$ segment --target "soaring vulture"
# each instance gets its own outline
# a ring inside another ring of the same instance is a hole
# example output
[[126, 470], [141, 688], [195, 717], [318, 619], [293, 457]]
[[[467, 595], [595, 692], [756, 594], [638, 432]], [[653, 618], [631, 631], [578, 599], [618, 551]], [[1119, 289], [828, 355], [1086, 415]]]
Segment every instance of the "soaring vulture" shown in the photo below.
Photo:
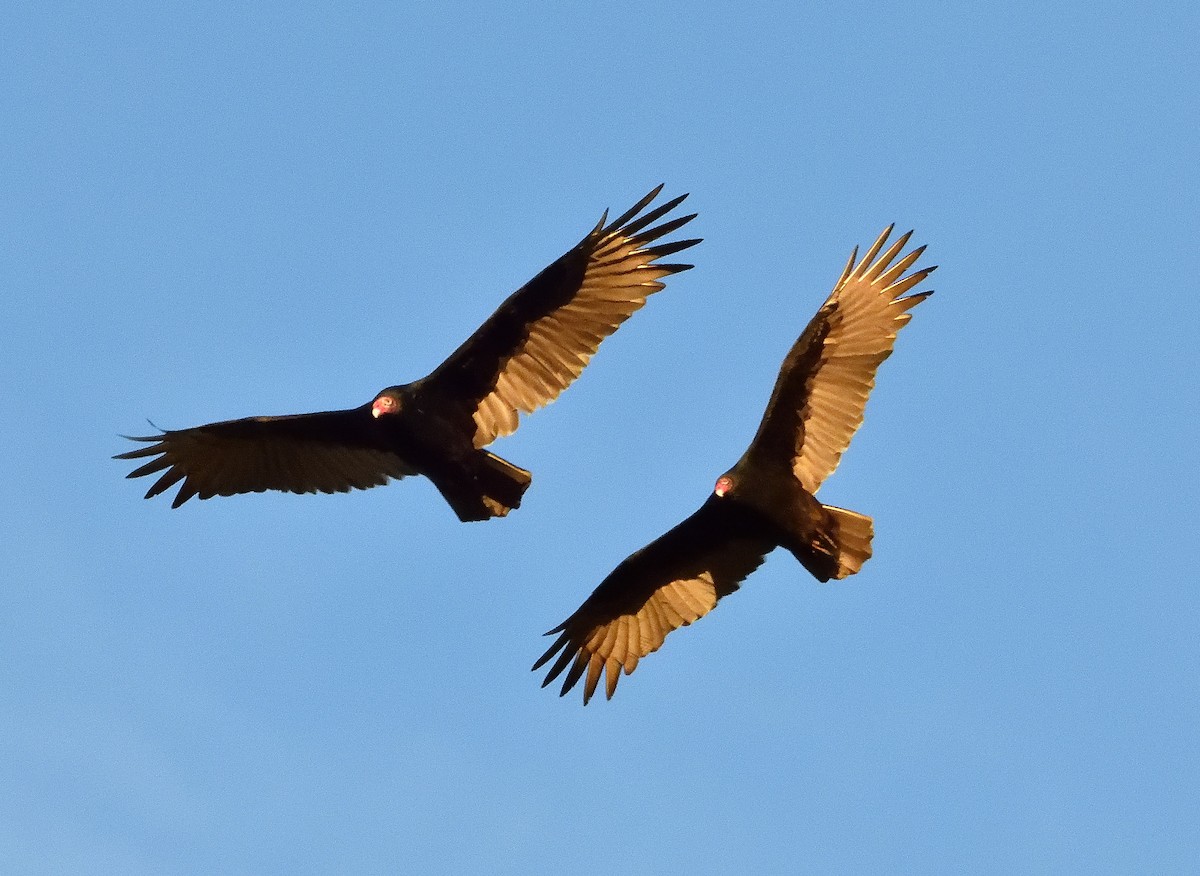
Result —
[[559, 636], [532, 668], [537, 670], [557, 655], [543, 682], [544, 687], [566, 670], [560, 696], [582, 679], [584, 704], [592, 697], [603, 673], [607, 697], [612, 697], [622, 671], [630, 675], [641, 658], [659, 649], [668, 633], [709, 613], [721, 598], [733, 592], [776, 546], [785, 547], [820, 582], [855, 574], [871, 555], [872, 518], [819, 502], [813, 495], [835, 468], [860, 424], [879, 364], [891, 354], [899, 330], [911, 319], [909, 311], [932, 292], [904, 295], [927, 278], [934, 266], [905, 274], [925, 250], [922, 246], [897, 259], [912, 234], [908, 232], [883, 251], [892, 230], [889, 226], [859, 262], [856, 247], [831, 294], [786, 356], [756, 436], [738, 462], [717, 479], [712, 493], [696, 513], [619, 564], [571, 616], [548, 634]]
[[684, 194], [645, 212], [662, 189], [661, 184], [610, 224], [605, 216], [581, 241], [508, 298], [457, 350], [430, 374], [409, 384], [387, 387], [367, 403], [352, 409], [298, 415], [249, 417], [130, 439], [148, 444], [114, 458], [150, 460], [127, 476], [132, 478], [163, 472], [145, 495], [148, 499], [183, 481], [171, 505], [176, 508], [195, 495], [201, 499], [267, 490], [334, 493], [383, 485], [391, 478], [427, 475], [462, 521], [481, 521], [518, 508], [531, 474], [482, 448], [517, 429], [519, 412], [529, 413], [557, 398], [580, 374], [602, 342], [664, 285], [662, 279], [693, 266], [657, 261], [699, 243], [694, 239], [654, 243], [694, 219], [695, 213], [660, 221], [688, 196]]

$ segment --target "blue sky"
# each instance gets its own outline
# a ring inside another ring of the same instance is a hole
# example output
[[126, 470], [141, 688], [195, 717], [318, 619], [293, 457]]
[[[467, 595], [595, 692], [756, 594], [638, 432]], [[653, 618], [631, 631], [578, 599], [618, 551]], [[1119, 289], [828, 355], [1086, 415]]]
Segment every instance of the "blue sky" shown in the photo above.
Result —
[[[0, 862], [17, 873], [761, 872], [1194, 872], [1199, 865], [1200, 596], [1196, 587], [1198, 118], [1194, 4], [1056, 4], [834, 4], [527, 6], [42, 4], [5, 10], [0, 34], [0, 355], [5, 375], [0, 632]], [[127, 480], [120, 436], [241, 416], [347, 407], [432, 369], [509, 293], [589, 230], [605, 206], [621, 211], [657, 182], [692, 195], [695, 264], [610, 339], [576, 385], [493, 449], [536, 475], [522, 508], [505, 520], [463, 526], [426, 481], [340, 496], [255, 495], [170, 507]], [[607, 702], [555, 697], [528, 669], [558, 624], [620, 560], [695, 509], [752, 436], [782, 357], [825, 296], [849, 252], [891, 222], [914, 229], [940, 271], [881, 375], [864, 427], [820, 498], [875, 516], [875, 556], [855, 578], [819, 586], [781, 551], [707, 619], [670, 637]]]

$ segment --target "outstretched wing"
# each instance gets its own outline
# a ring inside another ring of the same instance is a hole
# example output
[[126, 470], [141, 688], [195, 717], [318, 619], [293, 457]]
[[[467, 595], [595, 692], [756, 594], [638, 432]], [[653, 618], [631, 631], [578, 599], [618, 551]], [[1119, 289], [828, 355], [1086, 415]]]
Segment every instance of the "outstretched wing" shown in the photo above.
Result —
[[199, 499], [270, 490], [298, 493], [345, 492], [352, 488], [366, 489], [416, 472], [403, 459], [371, 439], [369, 405], [357, 409], [278, 417], [257, 417], [219, 422], [182, 430], [167, 430], [156, 436], [131, 438], [149, 445], [114, 456], [118, 459], [153, 458], [126, 477], [134, 478], [165, 471], [145, 495], [148, 499], [183, 481], [172, 503], [173, 508], [198, 495]]
[[693, 266], [682, 264], [663, 264], [656, 261], [694, 245], [699, 240], [681, 240], [649, 245], [691, 221], [696, 214], [676, 217], [650, 228], [688, 197], [684, 194], [642, 214], [660, 192], [661, 184], [615, 221], [605, 225], [607, 216], [578, 244], [508, 298], [485, 323], [424, 381], [427, 390], [467, 404], [477, 425], [473, 443], [479, 448], [518, 428], [518, 412], [529, 413], [555, 399], [580, 374], [603, 340], [645, 303], [647, 296], [663, 288], [662, 279]]
[[729, 500], [712, 496], [697, 512], [645, 547], [627, 558], [604, 580], [572, 616], [546, 635], [561, 634], [533, 666], [535, 671], [558, 654], [543, 683], [544, 687], [569, 667], [559, 695], [564, 695], [586, 674], [583, 695], [585, 705], [596, 690], [602, 670], [606, 676], [606, 696], [612, 698], [622, 669], [628, 676], [637, 666], [639, 659], [658, 649], [671, 631], [694, 622], [714, 608], [719, 599], [735, 591], [775, 545], [753, 513]]
[[905, 274], [926, 248], [922, 246], [895, 261], [913, 232], [906, 233], [880, 254], [894, 226], [887, 227], [863, 258], [856, 263], [856, 248], [830, 296], [800, 336], [785, 359], [762, 421], [746, 455], [775, 459], [791, 459], [791, 468], [805, 490], [813, 494], [836, 468], [853, 435], [863, 421], [863, 412], [880, 363], [892, 353], [898, 331], [911, 319], [910, 309], [930, 295], [931, 291], [905, 296], [906, 292], [926, 279], [936, 266]]

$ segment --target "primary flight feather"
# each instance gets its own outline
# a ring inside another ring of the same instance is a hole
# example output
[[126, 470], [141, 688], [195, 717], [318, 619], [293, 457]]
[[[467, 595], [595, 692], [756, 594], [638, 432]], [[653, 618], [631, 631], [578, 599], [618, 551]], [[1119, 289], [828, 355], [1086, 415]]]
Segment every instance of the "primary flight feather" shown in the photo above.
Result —
[[872, 518], [819, 502], [813, 495], [836, 466], [858, 427], [880, 363], [891, 354], [899, 330], [911, 319], [910, 310], [933, 293], [907, 294], [934, 270], [934, 266], [906, 273], [923, 254], [922, 246], [897, 259], [912, 235], [909, 231], [885, 249], [892, 227], [887, 228], [860, 261], [855, 248], [832, 293], [786, 355], [758, 431], [740, 460], [717, 479], [713, 492], [694, 514], [622, 562], [569, 618], [547, 634], [558, 638], [533, 666], [535, 671], [553, 659], [543, 686], [565, 672], [561, 695], [582, 679], [585, 705], [603, 678], [607, 697], [612, 697], [621, 673], [631, 674], [641, 658], [657, 650], [670, 632], [711, 612], [721, 598], [735, 591], [775, 547], [785, 547], [820, 582], [855, 574], [871, 555]]
[[577, 378], [603, 341], [662, 287], [664, 278], [693, 266], [658, 261], [700, 242], [696, 238], [655, 243], [690, 222], [696, 214], [664, 218], [688, 196], [682, 195], [648, 210], [662, 188], [661, 184], [611, 223], [606, 215], [581, 241], [508, 298], [459, 348], [425, 378], [381, 390], [370, 402], [352, 409], [299, 415], [250, 417], [130, 439], [148, 445], [117, 455], [115, 459], [150, 459], [127, 476], [133, 478], [163, 472], [145, 495], [148, 499], [180, 483], [172, 508], [190, 499], [274, 490], [297, 493], [340, 492], [377, 486], [415, 473], [429, 477], [462, 521], [486, 520], [518, 507], [532, 475], [482, 448], [517, 429], [518, 417], [552, 401]]

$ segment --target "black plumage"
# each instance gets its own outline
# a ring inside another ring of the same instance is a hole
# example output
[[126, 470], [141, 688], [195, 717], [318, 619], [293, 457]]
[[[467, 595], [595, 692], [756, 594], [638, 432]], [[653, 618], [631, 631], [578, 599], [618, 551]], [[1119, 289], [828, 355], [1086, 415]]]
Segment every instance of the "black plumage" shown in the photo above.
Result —
[[693, 220], [695, 214], [666, 218], [687, 196], [683, 195], [647, 210], [662, 189], [660, 185], [611, 223], [606, 216], [581, 241], [508, 298], [459, 348], [425, 378], [382, 390], [370, 402], [352, 409], [299, 415], [250, 417], [131, 439], [148, 445], [117, 455], [115, 459], [150, 459], [127, 477], [162, 473], [146, 494], [147, 499], [179, 484], [172, 508], [192, 498], [276, 490], [298, 493], [337, 492], [374, 487], [416, 473], [430, 478], [462, 521], [485, 520], [518, 507], [532, 475], [482, 448], [517, 429], [518, 417], [552, 401], [578, 377], [600, 344], [664, 285], [662, 279], [692, 266], [657, 261], [700, 242], [694, 239], [656, 242]]
[[622, 562], [568, 619], [547, 634], [558, 637], [534, 665], [534, 671], [553, 660], [543, 686], [565, 672], [562, 695], [584, 678], [583, 698], [586, 704], [604, 675], [606, 695], [611, 698], [621, 673], [631, 674], [640, 659], [660, 648], [669, 632], [697, 620], [738, 587], [775, 547], [784, 547], [820, 582], [856, 573], [871, 555], [872, 518], [821, 503], [814, 494], [835, 468], [859, 425], [879, 364], [891, 354], [899, 329], [911, 319], [910, 310], [932, 292], [904, 295], [934, 271], [932, 267], [905, 274], [925, 250], [922, 246], [897, 259], [912, 234], [908, 232], [882, 252], [891, 231], [889, 226], [859, 262], [856, 248], [831, 294], [786, 356], [758, 431], [738, 463], [718, 478], [713, 492], [697, 512]]

